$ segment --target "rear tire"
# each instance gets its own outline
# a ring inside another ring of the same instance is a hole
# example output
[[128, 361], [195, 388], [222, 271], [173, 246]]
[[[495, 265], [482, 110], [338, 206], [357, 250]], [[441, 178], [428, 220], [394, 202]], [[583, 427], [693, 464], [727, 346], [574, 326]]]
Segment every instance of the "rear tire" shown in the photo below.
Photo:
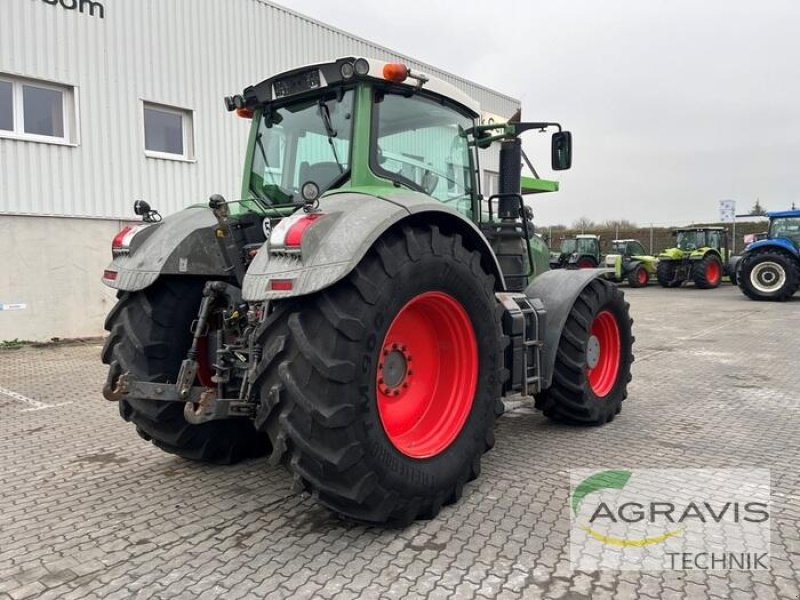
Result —
[[641, 264], [639, 266], [628, 273], [627, 277], [630, 288], [639, 288], [647, 286], [649, 282], [649, 275], [646, 269]]
[[692, 268], [692, 278], [696, 287], [700, 289], [713, 289], [719, 287], [722, 279], [723, 270], [721, 261], [715, 254], [707, 253], [703, 258], [695, 263]]
[[591, 257], [583, 257], [578, 260], [576, 264], [576, 268], [580, 269], [584, 269], [597, 268], [599, 263]]
[[787, 254], [767, 249], [763, 251], [756, 251], [741, 260], [738, 275], [738, 284], [743, 293], [753, 300], [764, 301], [785, 301], [792, 297], [800, 287], [800, 262]]
[[634, 341], [629, 307], [621, 290], [604, 280], [593, 280], [579, 295], [568, 317], [560, 338], [551, 386], [536, 397], [536, 405], [548, 418], [558, 421], [586, 425], [601, 425], [614, 419], [627, 395], [627, 385], [631, 379], [632, 347]]
[[[342, 516], [364, 522], [404, 525], [416, 519], [435, 517], [442, 505], [459, 500], [466, 482], [479, 475], [481, 455], [494, 445], [493, 421], [502, 412], [501, 383], [503, 374], [501, 314], [494, 295], [494, 277], [486, 271], [480, 252], [466, 248], [460, 235], [444, 233], [434, 226], [406, 227], [383, 236], [347, 278], [318, 294], [279, 305], [263, 324], [257, 338], [264, 350], [254, 383], [262, 398], [255, 425], [269, 434], [273, 447], [272, 463], [282, 462], [321, 503]], [[425, 419], [417, 412], [392, 417], [391, 397], [406, 402], [393, 408], [421, 407], [414, 394], [427, 392], [433, 396], [430, 406], [448, 407], [444, 413], [462, 414], [460, 418]], [[419, 325], [412, 319], [397, 330], [401, 336], [417, 328], [437, 343], [418, 349], [414, 337], [395, 339], [395, 325], [417, 301]], [[469, 349], [474, 342], [475, 354], [461, 354], [448, 340], [449, 317], [460, 312], [466, 320], [455, 319]], [[425, 301], [445, 297], [449, 298], [426, 314]], [[448, 344], [448, 362], [434, 352], [436, 345]], [[448, 386], [438, 373], [459, 373]], [[467, 396], [440, 391], [469, 389]], [[475, 359], [478, 370], [466, 368]], [[443, 385], [425, 385], [433, 379]]]
[[[102, 353], [102, 362], [109, 365], [108, 384], [112, 388], [121, 374], [128, 372], [133, 379], [148, 382], [175, 382], [181, 364], [191, 343], [190, 324], [197, 317], [204, 281], [187, 278], [161, 279], [142, 291], [120, 293], [118, 302], [107, 317], [105, 327], [110, 333], [106, 339]], [[257, 432], [249, 419], [235, 419], [214, 421], [200, 425], [189, 424], [183, 417], [183, 403], [129, 398], [123, 398], [119, 403], [119, 411], [124, 420], [132, 422], [140, 436], [165, 451], [193, 460], [223, 464], [229, 464], [248, 457], [263, 455], [268, 449], [267, 437]]]
[[667, 288], [672, 288], [680, 286], [681, 282], [675, 280], [675, 274], [676, 266], [673, 261], [665, 260], [659, 260], [656, 271], [657, 279], [661, 286]]

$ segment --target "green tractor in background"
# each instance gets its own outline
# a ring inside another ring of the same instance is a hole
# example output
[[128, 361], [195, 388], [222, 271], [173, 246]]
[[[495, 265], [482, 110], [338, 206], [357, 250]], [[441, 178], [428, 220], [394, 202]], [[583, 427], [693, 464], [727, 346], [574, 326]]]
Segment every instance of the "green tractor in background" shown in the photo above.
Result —
[[562, 239], [558, 252], [551, 252], [550, 259], [550, 268], [553, 269], [565, 268], [570, 269], [580, 269], [595, 268], [599, 267], [601, 259], [600, 246], [600, 240], [599, 236], [592, 234], [579, 234], [574, 237]]
[[650, 278], [656, 274], [658, 259], [654, 256], [648, 254], [641, 242], [634, 239], [612, 240], [611, 251], [605, 258], [604, 266], [615, 270], [609, 278], [619, 283], [625, 281], [632, 287], [638, 288], [648, 285]]
[[722, 227], [708, 227], [698, 226], [677, 229], [673, 231], [676, 241], [675, 246], [664, 250], [658, 257], [657, 280], [661, 286], [669, 288], [678, 287], [691, 280], [698, 289], [711, 289], [719, 286], [726, 271], [726, 266], [730, 255], [727, 230]]

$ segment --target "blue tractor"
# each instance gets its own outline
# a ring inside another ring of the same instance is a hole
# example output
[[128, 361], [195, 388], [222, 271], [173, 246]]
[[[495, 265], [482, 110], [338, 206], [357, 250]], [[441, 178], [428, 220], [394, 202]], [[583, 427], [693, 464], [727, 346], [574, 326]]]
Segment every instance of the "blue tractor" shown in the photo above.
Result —
[[800, 286], [800, 210], [785, 211], [768, 213], [770, 220], [769, 231], [766, 238], [750, 244], [735, 265], [736, 280], [743, 293], [752, 299], [766, 301], [784, 301], [793, 296]]

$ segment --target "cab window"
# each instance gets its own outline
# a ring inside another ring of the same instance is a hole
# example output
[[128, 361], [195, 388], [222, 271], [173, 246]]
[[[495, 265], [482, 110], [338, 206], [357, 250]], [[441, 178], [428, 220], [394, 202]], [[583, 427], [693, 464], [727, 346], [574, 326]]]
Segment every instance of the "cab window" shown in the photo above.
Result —
[[378, 91], [375, 98], [375, 112], [373, 132], [372, 167], [376, 174], [391, 179], [401, 185], [424, 193], [465, 213], [470, 213], [473, 194], [471, 172], [471, 156], [466, 132], [473, 124], [472, 119], [452, 107], [419, 94], [412, 97]]

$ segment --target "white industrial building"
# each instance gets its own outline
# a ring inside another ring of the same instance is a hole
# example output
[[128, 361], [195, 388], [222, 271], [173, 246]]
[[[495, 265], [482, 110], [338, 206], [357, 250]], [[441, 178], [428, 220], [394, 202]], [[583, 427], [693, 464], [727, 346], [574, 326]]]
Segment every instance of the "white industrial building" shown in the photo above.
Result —
[[[224, 110], [223, 98], [288, 67], [344, 56], [364, 56], [401, 61], [455, 85], [480, 103], [483, 113], [507, 118], [519, 108], [519, 101], [263, 0], [3, 0], [0, 18], [0, 341], [16, 339], [40, 340], [98, 335], [115, 295], [99, 282], [104, 267], [110, 259], [110, 242], [125, 221], [133, 220], [132, 201], [143, 198], [165, 215], [206, 200], [211, 193], [237, 198], [249, 124]], [[489, 153], [482, 160], [485, 186], [492, 188], [497, 155]]]

